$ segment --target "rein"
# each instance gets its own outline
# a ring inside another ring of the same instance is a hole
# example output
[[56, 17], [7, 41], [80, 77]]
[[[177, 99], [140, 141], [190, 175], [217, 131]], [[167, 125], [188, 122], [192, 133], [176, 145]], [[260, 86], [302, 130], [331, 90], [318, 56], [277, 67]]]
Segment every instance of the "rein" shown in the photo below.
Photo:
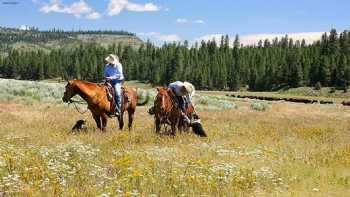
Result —
[[85, 114], [89, 109], [88, 108], [84, 111], [80, 111], [78, 107], [77, 108], [77, 104], [83, 104], [87, 102], [83, 101], [78, 101], [71, 99], [70, 98], [70, 103], [69, 101], [68, 105], [73, 104], [75, 109], [76, 109], [77, 112], [81, 114]]

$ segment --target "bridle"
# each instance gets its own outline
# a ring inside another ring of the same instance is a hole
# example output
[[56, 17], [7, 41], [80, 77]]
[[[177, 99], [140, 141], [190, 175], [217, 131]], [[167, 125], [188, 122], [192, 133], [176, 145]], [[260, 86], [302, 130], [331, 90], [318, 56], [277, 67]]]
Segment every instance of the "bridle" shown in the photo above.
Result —
[[73, 104], [74, 107], [78, 113], [83, 114], [84, 114], [89, 110], [88, 107], [87, 107], [85, 111], [81, 111], [78, 107], [77, 104], [83, 104], [87, 103], [84, 101], [79, 101], [71, 99], [69, 99], [68, 104], [68, 105]]

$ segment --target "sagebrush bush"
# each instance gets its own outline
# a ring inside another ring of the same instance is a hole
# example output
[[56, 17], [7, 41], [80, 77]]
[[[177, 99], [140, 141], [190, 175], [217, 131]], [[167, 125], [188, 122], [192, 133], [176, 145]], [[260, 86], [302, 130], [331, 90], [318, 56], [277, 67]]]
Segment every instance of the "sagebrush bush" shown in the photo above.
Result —
[[268, 108], [268, 104], [266, 102], [258, 101], [252, 101], [250, 105], [251, 109], [258, 111], [264, 111]]
[[64, 92], [64, 84], [56, 83], [51, 83], [32, 81], [25, 81], [9, 79], [0, 79], [0, 100], [10, 100], [15, 99], [25, 101], [33, 101], [56, 102], [60, 102]]

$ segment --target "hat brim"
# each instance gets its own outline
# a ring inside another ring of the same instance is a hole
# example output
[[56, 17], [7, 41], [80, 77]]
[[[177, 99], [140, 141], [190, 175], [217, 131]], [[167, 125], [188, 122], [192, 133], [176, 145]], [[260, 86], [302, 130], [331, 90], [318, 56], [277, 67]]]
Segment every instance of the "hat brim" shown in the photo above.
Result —
[[120, 64], [119, 61], [115, 60], [110, 60], [109, 58], [105, 58], [105, 62], [106, 61], [111, 64], [117, 65]]

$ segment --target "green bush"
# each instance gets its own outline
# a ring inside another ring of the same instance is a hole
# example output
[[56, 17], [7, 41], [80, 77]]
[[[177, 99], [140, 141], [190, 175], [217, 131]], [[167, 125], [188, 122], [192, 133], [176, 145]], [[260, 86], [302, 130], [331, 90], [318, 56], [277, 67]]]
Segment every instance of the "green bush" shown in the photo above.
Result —
[[251, 109], [258, 111], [264, 111], [268, 108], [268, 104], [265, 102], [252, 101], [250, 105]]
[[322, 86], [320, 82], [317, 82], [315, 85], [315, 90], [321, 90]]

